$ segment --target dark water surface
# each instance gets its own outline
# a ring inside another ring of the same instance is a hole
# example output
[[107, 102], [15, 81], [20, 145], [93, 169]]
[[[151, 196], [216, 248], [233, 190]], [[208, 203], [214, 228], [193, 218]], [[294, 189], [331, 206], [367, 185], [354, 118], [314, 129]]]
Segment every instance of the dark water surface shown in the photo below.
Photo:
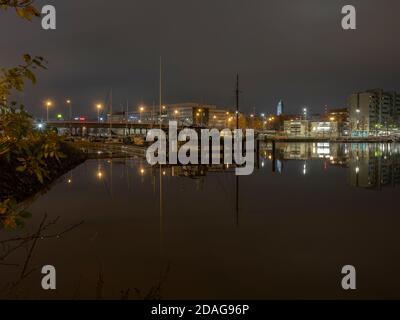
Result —
[[[36, 233], [46, 212], [48, 216], [45, 224], [59, 218], [40, 235], [50, 237], [28, 242], [0, 261], [0, 296], [4, 298], [138, 298], [160, 296], [166, 299], [230, 299], [243, 298], [264, 299], [287, 298], [400, 298], [400, 145], [372, 144], [278, 144], [273, 157], [271, 145], [263, 146], [258, 168], [251, 176], [239, 178], [239, 212], [235, 212], [235, 177], [232, 168], [162, 168], [163, 210], [160, 211], [159, 169], [150, 167], [141, 159], [89, 160], [62, 178], [46, 193], [37, 197], [28, 209], [33, 215], [24, 230], [0, 233], [0, 240]], [[357, 291], [345, 292], [341, 287], [341, 268], [348, 264], [355, 265], [357, 272]], [[57, 272], [57, 290], [50, 292], [41, 289], [42, 265], [55, 265]], [[13, 242], [0, 246], [0, 256], [12, 248]], [[59, 237], [52, 237], [64, 231]]]

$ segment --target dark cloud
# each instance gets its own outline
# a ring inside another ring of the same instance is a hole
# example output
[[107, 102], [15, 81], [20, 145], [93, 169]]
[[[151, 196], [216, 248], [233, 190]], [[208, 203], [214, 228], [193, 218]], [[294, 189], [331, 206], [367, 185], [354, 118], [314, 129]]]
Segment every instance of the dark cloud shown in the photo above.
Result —
[[93, 102], [105, 99], [108, 91], [113, 88], [116, 108], [128, 99], [133, 105], [143, 101], [150, 104], [158, 100], [158, 62], [160, 54], [164, 59], [165, 102], [196, 101], [226, 105], [233, 104], [234, 74], [239, 71], [242, 79], [242, 106], [248, 110], [273, 111], [279, 99], [284, 99], [290, 112], [297, 112], [302, 105], [309, 105], [314, 112], [322, 111], [324, 105], [343, 106], [349, 92], [375, 87], [399, 90], [400, 48], [398, 37], [400, 22], [397, 16], [400, 8], [399, 0], [354, 0], [350, 2], [357, 7], [358, 31], [342, 31], [340, 8], [349, 1], [333, 0], [161, 0], [61, 0], [36, 1], [38, 5], [53, 4], [57, 10], [57, 31], [42, 31], [39, 20], [32, 23], [21, 21], [11, 12], [0, 12], [0, 26], [2, 33], [0, 56], [1, 65], [11, 66], [19, 62], [19, 56], [26, 52], [43, 55], [49, 60], [49, 70], [40, 73], [38, 84], [19, 97], [31, 110], [40, 116], [42, 100], [50, 96], [58, 102], [57, 109], [62, 110], [62, 102], [66, 96], [73, 98], [77, 109], [84, 114], [95, 114]]

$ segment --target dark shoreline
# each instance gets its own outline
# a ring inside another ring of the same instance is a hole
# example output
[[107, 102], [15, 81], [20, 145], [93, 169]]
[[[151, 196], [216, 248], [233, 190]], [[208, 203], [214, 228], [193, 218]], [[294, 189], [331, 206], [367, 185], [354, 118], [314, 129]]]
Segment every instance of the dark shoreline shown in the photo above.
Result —
[[11, 197], [19, 203], [24, 201], [32, 197], [36, 194], [42, 191], [46, 191], [52, 184], [56, 180], [63, 175], [82, 163], [87, 159], [87, 155], [78, 149], [67, 143], [63, 143], [61, 146], [61, 150], [66, 156], [66, 158], [61, 159], [60, 163], [54, 159], [50, 159], [47, 163], [47, 168], [49, 171], [49, 177], [45, 179], [43, 184], [39, 182], [36, 176], [16, 171], [17, 162], [16, 158], [9, 161], [3, 158], [0, 158], [0, 201], [3, 201]]

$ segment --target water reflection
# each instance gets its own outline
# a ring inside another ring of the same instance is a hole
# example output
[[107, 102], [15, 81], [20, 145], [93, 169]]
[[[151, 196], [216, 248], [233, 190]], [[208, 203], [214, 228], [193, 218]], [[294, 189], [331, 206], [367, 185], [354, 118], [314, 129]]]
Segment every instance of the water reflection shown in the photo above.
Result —
[[[18, 284], [18, 297], [39, 298], [141, 298], [151, 296], [167, 299], [314, 298], [348, 298], [339, 285], [341, 266], [351, 263], [359, 268], [360, 278], [368, 279], [368, 283], [361, 282], [353, 298], [400, 298], [400, 263], [399, 234], [400, 218], [393, 200], [398, 194], [398, 188], [387, 188], [399, 184], [399, 145], [373, 144], [284, 143], [275, 145], [268, 143], [260, 146], [258, 166], [253, 175], [236, 179], [233, 166], [149, 166], [142, 157], [89, 160], [66, 175], [46, 193], [36, 199], [28, 209], [33, 215], [26, 230], [0, 234], [0, 241], [35, 234], [45, 211], [51, 221], [59, 217], [56, 234], [84, 220], [82, 225], [61, 237], [42, 238], [29, 265], [31, 270], [47, 264], [56, 265], [58, 292], [45, 292], [40, 288], [41, 273], [35, 271]], [[23, 248], [0, 263], [0, 279], [19, 279], [27, 257]], [[0, 293], [8, 298], [17, 296]]]
[[304, 175], [308, 174], [307, 162], [310, 160], [321, 160], [326, 170], [330, 165], [347, 169], [348, 177], [348, 182], [351, 186], [379, 190], [385, 186], [389, 186], [394, 187], [399, 185], [400, 179], [400, 145], [379, 143], [373, 144], [340, 144], [323, 142], [325, 143], [285, 143], [277, 144], [274, 151], [272, 145], [264, 145], [264, 152], [260, 154], [263, 159], [270, 159], [276, 163], [271, 165], [274, 172], [276, 167], [279, 173], [283, 173], [284, 162], [291, 161], [298, 161], [300, 165], [300, 172]]

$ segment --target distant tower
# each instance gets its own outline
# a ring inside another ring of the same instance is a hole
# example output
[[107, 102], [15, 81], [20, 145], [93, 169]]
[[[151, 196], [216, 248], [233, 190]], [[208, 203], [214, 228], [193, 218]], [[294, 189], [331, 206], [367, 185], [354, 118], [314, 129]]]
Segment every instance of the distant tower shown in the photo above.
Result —
[[277, 106], [277, 116], [279, 116], [283, 114], [284, 112], [284, 104], [282, 100], [280, 101], [279, 102]]

